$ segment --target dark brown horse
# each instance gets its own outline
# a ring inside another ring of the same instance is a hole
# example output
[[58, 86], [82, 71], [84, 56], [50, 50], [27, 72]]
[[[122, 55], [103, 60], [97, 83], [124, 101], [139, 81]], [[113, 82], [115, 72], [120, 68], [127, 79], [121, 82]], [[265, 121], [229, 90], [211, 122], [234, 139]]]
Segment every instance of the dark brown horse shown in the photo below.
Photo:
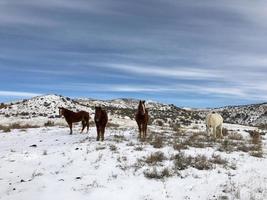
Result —
[[87, 133], [89, 129], [89, 121], [90, 117], [88, 112], [84, 111], [74, 112], [65, 108], [61, 107], [59, 107], [59, 113], [61, 117], [63, 115], [69, 126], [70, 130], [70, 134], [72, 134], [72, 124], [76, 122], [82, 121], [82, 127], [81, 134], [85, 128], [86, 126], [87, 128]]
[[147, 132], [147, 126], [149, 118], [147, 109], [145, 107], [145, 101], [141, 101], [141, 100], [139, 101], [138, 110], [135, 116], [135, 119], [137, 123], [139, 130], [139, 138], [144, 139], [146, 138]]
[[108, 120], [108, 117], [106, 111], [104, 110], [100, 107], [95, 107], [95, 118], [94, 118], [96, 126], [97, 132], [97, 140], [98, 142], [100, 138], [102, 142], [104, 139], [105, 128], [107, 124]]

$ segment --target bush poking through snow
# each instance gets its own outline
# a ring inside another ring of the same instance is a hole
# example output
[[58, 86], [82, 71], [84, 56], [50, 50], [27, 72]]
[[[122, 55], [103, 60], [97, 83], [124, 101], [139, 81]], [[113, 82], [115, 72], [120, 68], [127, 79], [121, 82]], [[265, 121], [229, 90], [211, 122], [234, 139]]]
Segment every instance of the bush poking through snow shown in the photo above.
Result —
[[8, 126], [4, 126], [0, 125], [0, 130], [1, 130], [6, 133], [6, 132], [10, 132], [11, 130], [12, 129]]
[[106, 127], [110, 128], [114, 128], [115, 129], [121, 127], [119, 126], [121, 125], [117, 124], [111, 122], [108, 122], [106, 126]]
[[167, 168], [162, 169], [164, 170], [157, 170], [156, 166], [155, 168], [154, 166], [152, 170], [151, 169], [144, 171], [144, 176], [149, 179], [164, 179], [164, 178], [172, 176], [172, 175], [169, 169]]
[[225, 167], [229, 166], [227, 160], [222, 159], [219, 155], [213, 155], [212, 158], [208, 159], [205, 155], [199, 155], [195, 157], [189, 156], [187, 156], [183, 153], [179, 153], [172, 157], [172, 158], [174, 162], [174, 169], [177, 170], [184, 170], [190, 167], [197, 168], [195, 169], [202, 170], [208, 170], [213, 169], [215, 164], [219, 165], [223, 165]]
[[227, 136], [229, 134], [228, 129], [224, 128], [222, 130], [222, 134], [223, 136]]
[[173, 159], [174, 159], [174, 168], [177, 170], [184, 170], [188, 168], [188, 166], [190, 166], [192, 162], [192, 157], [190, 156], [185, 156], [185, 154], [183, 153], [178, 153], [180, 154], [176, 154]]
[[116, 145], [111, 144], [109, 147], [112, 152], [113, 150], [113, 152], [117, 151], [117, 149]]
[[184, 149], [188, 149], [188, 145], [187, 145], [181, 141], [179, 140], [175, 140], [173, 146], [174, 149], [179, 151]]
[[22, 125], [18, 123], [14, 123], [7, 126], [4, 126], [0, 125], [0, 130], [2, 130], [4, 132], [9, 132], [13, 129], [20, 129], [35, 128], [39, 128], [39, 126], [35, 125], [26, 124]]
[[122, 142], [126, 140], [125, 136], [121, 135], [114, 135], [114, 141], [118, 143]]
[[154, 153], [153, 153], [144, 160], [147, 164], [152, 165], [156, 165], [166, 159], [166, 157], [165, 157], [163, 152], [158, 151]]
[[152, 140], [150, 143], [154, 148], [162, 148], [163, 146], [163, 138], [161, 136], [157, 136], [157, 134]]
[[45, 127], [50, 127], [55, 126], [55, 123], [54, 122], [49, 120], [50, 121], [48, 121], [45, 123], [44, 124]]
[[228, 135], [228, 139], [233, 140], [244, 140], [243, 136], [239, 133], [234, 132], [229, 134]]

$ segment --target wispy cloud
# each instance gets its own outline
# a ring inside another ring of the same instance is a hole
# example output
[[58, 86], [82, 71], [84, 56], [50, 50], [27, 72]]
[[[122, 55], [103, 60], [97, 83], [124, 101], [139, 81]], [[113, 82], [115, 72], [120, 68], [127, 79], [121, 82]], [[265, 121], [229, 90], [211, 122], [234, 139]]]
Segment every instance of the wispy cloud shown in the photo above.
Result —
[[169, 77], [175, 78], [186, 79], [192, 79], [196, 80], [201, 79], [216, 79], [221, 78], [220, 71], [222, 70], [216, 69], [206, 69], [187, 67], [178, 66], [172, 67], [167, 67], [161, 66], [163, 67], [155, 66], [141, 66], [137, 64], [138, 65], [118, 64], [106, 64], [106, 68], [107, 67], [125, 72], [132, 74], [137, 74], [147, 76]]
[[185, 102], [192, 103], [192, 98], [197, 99], [192, 106], [205, 105], [222, 105], [227, 103], [250, 102], [266, 100], [267, 86], [267, 61], [266, 57], [267, 47], [263, 41], [267, 41], [267, 2], [263, 1], [238, 0], [234, 1], [228, 0], [217, 1], [209, 0], [199, 2], [194, 0], [181, 1], [161, 0], [134, 1], [130, 0], [93, 0], [87, 1], [79, 0], [75, 1], [69, 0], [48, 1], [29, 0], [25, 1], [17, 0], [10, 1], [4, 0], [0, 2], [0, 84], [0, 91], [7, 91], [0, 96], [11, 94], [6, 92], [14, 90], [19, 91], [22, 85], [25, 91], [41, 91], [38, 93], [47, 93], [51, 92], [74, 96], [89, 96], [95, 93], [103, 93], [103, 96], [130, 96], [146, 98], [163, 99], [173, 103]]
[[27, 92], [13, 91], [0, 91], [0, 96], [13, 97], [32, 97], [41, 95], [42, 94], [36, 93]]

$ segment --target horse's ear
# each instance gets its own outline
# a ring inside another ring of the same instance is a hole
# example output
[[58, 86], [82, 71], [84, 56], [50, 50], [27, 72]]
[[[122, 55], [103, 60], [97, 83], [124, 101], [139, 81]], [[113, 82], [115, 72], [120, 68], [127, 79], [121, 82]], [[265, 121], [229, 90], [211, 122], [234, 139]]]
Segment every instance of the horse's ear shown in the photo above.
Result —
[[145, 104], [145, 102], [147, 101], [143, 100], [143, 104]]

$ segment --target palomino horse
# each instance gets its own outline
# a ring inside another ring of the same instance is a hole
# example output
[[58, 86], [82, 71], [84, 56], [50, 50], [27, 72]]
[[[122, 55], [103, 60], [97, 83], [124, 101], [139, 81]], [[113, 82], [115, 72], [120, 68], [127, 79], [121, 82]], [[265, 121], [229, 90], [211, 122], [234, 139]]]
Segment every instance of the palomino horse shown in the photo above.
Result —
[[220, 137], [223, 137], [222, 133], [222, 129], [223, 119], [221, 115], [217, 113], [213, 112], [214, 113], [209, 113], [206, 118], [206, 128], [208, 136], [210, 136], [211, 129], [210, 131], [211, 127], [213, 132], [214, 138], [216, 138], [216, 133], [218, 128], [220, 132]]
[[148, 120], [149, 118], [147, 109], [145, 107], [145, 101], [141, 101], [141, 100], [139, 101], [138, 110], [135, 116], [135, 119], [137, 123], [139, 130], [139, 138], [144, 139], [146, 138], [147, 132], [147, 128]]
[[87, 133], [89, 129], [89, 121], [90, 117], [88, 112], [84, 111], [74, 112], [65, 108], [61, 107], [59, 107], [59, 113], [61, 117], [63, 115], [69, 126], [70, 130], [70, 134], [72, 134], [72, 124], [76, 122], [82, 121], [82, 127], [81, 134], [85, 128], [86, 126], [87, 128]]
[[94, 118], [97, 130], [97, 140], [98, 142], [100, 138], [102, 142], [104, 139], [105, 128], [107, 124], [108, 120], [108, 117], [106, 111], [104, 110], [100, 107], [95, 107], [95, 116]]

